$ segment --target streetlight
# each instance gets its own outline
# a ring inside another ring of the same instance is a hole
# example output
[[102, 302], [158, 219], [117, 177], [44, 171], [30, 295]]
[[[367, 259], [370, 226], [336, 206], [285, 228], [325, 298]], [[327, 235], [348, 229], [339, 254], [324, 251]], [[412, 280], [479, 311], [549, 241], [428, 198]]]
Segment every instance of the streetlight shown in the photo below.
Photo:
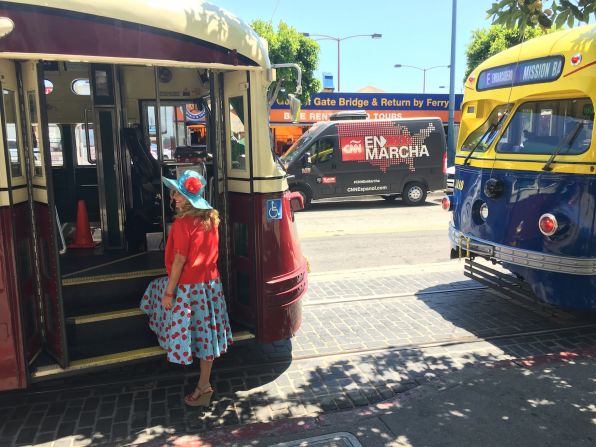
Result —
[[399, 68], [404, 67], [417, 69], [423, 72], [423, 93], [425, 93], [425, 86], [426, 72], [433, 69], [438, 68], [450, 68], [450, 65], [446, 65], [436, 66], [424, 68], [415, 66], [399, 64], [395, 64], [394, 66], [395, 68]]
[[371, 34], [367, 34], [353, 35], [342, 37], [336, 37], [327, 35], [319, 34], [311, 34], [306, 32], [302, 34], [306, 37], [317, 37], [313, 40], [335, 40], [337, 43], [337, 91], [340, 92], [340, 45], [341, 41], [352, 38], [361, 37], [370, 37], [373, 39], [380, 39], [383, 35], [378, 33]]

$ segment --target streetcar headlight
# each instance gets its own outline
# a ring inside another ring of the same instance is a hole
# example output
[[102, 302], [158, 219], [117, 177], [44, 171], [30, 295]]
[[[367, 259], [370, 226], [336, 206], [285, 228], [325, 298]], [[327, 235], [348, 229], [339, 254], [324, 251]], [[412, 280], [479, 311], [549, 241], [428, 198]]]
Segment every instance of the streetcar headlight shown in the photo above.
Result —
[[441, 206], [443, 210], [448, 211], [452, 211], [453, 207], [452, 196], [448, 195], [446, 195], [442, 198], [441, 202]]
[[484, 184], [484, 192], [487, 197], [492, 198], [497, 198], [503, 194], [504, 190], [504, 184], [502, 180], [495, 178], [491, 178]]
[[556, 233], [559, 227], [558, 221], [554, 215], [549, 213], [544, 213], [539, 219], [538, 226], [539, 224], [539, 229], [542, 234], [546, 236], [551, 236]]
[[489, 213], [488, 205], [485, 203], [484, 203], [480, 206], [479, 213], [481, 218], [485, 221], [487, 220]]

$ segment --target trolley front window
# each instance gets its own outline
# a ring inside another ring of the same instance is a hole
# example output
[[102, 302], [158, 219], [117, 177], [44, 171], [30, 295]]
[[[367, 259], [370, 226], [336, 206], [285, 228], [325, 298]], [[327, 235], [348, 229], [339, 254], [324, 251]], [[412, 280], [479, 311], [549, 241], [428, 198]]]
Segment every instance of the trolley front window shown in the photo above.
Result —
[[487, 120], [478, 128], [471, 133], [464, 142], [461, 148], [464, 151], [485, 152], [491, 144], [498, 133], [504, 122], [506, 114], [508, 114], [512, 107], [512, 104], [505, 104], [496, 107], [491, 113]]
[[594, 111], [592, 101], [588, 98], [556, 100], [529, 102], [520, 105], [511, 119], [506, 130], [497, 144], [497, 151], [501, 153], [552, 154], [556, 152], [561, 155], [573, 155], [583, 153], [590, 147], [594, 120]]

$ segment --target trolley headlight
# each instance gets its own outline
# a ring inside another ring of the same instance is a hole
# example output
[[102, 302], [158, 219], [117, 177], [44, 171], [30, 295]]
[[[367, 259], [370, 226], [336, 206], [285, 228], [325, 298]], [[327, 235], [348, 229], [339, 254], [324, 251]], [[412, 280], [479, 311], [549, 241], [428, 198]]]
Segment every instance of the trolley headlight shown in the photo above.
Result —
[[489, 213], [489, 209], [487, 204], [483, 202], [479, 209], [479, 214], [483, 221], [486, 221], [488, 217]]
[[541, 233], [546, 236], [551, 236], [555, 234], [559, 228], [559, 224], [556, 217], [552, 214], [548, 213], [544, 213], [539, 219], [538, 225]]
[[442, 198], [441, 202], [441, 206], [443, 210], [448, 211], [452, 211], [453, 209], [453, 205], [452, 196], [450, 195], [446, 195]]

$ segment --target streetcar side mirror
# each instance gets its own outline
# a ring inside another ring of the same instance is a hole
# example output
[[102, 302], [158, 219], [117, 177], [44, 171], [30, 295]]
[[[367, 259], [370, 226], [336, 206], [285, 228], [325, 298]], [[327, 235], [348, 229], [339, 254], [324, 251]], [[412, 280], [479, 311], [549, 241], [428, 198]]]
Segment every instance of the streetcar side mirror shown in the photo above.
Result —
[[292, 121], [294, 123], [298, 123], [299, 121], [300, 116], [301, 104], [300, 99], [298, 98], [293, 94], [289, 94], [288, 97], [291, 115]]

